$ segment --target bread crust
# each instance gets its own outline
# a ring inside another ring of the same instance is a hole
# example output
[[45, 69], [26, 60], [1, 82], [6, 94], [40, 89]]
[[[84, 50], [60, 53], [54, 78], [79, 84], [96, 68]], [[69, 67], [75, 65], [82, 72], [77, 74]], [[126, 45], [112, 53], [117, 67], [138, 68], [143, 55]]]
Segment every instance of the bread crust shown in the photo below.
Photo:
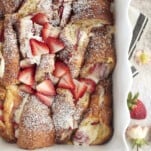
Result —
[[111, 137], [113, 132], [112, 127], [112, 99], [111, 84], [111, 80], [109, 79], [110, 80], [101, 81], [98, 85], [94, 94], [92, 94], [90, 101], [90, 105], [88, 109], [88, 111], [85, 115], [85, 116], [81, 122], [78, 129], [73, 137], [73, 140], [74, 144], [83, 145], [85, 144], [90, 145], [95, 145], [102, 144], [109, 140]]
[[17, 38], [16, 33], [13, 28], [13, 23], [15, 22], [16, 18], [16, 16], [7, 15], [5, 18], [4, 23], [4, 38], [2, 54], [5, 62], [5, 67], [4, 74], [2, 78], [0, 78], [0, 85], [6, 87], [13, 84], [17, 84], [18, 82], [17, 77], [18, 79], [19, 65], [19, 60], [20, 58], [19, 51], [17, 43]]
[[21, 96], [20, 98], [18, 87], [14, 85], [10, 85], [12, 86], [8, 86], [6, 90], [6, 95], [3, 105], [3, 115], [4, 125], [3, 130], [1, 134], [4, 139], [9, 142], [15, 142], [16, 140], [14, 132], [14, 126], [12, 120], [13, 122], [13, 115], [14, 111], [19, 105], [21, 101]]
[[10, 14], [16, 12], [14, 11], [18, 11], [17, 10], [21, 4], [23, 0], [4, 0], [6, 1], [2, 0], [1, 1], [1, 2], [4, 7], [5, 14]]
[[101, 0], [78, 0], [73, 3], [73, 12], [74, 14], [71, 19], [72, 22], [83, 22], [91, 20], [98, 22], [101, 22], [103, 24], [111, 24], [113, 23], [113, 19], [112, 14], [110, 11], [111, 4], [110, 2], [106, 0], [107, 1]]
[[87, 93], [76, 102], [73, 97], [69, 90], [62, 89], [58, 88], [60, 89], [57, 89], [57, 95], [53, 104], [52, 108], [54, 125], [55, 125], [56, 137], [56, 143], [62, 144], [67, 143], [71, 140], [71, 137], [72, 135], [78, 127], [79, 123], [81, 120], [85, 111], [86, 111], [89, 104], [89, 94]]
[[[97, 27], [92, 29], [92, 35], [89, 42], [87, 49], [87, 51], [85, 55], [85, 59], [84, 64], [81, 70], [80, 75], [82, 77], [87, 78], [91, 78], [98, 83], [99, 80], [102, 79], [107, 78], [112, 72], [114, 68], [116, 63], [116, 59], [113, 41], [113, 38], [114, 28], [109, 26], [103, 26], [101, 27]], [[93, 75], [94, 70], [100, 70], [100, 72], [98, 76], [94, 78]]]
[[50, 110], [47, 106], [43, 104], [34, 96], [29, 96], [28, 100], [24, 107], [21, 117], [19, 127], [19, 134], [17, 142], [18, 146], [25, 149], [33, 149], [50, 146], [54, 144], [55, 131], [54, 130], [53, 122], [51, 119], [50, 114]]

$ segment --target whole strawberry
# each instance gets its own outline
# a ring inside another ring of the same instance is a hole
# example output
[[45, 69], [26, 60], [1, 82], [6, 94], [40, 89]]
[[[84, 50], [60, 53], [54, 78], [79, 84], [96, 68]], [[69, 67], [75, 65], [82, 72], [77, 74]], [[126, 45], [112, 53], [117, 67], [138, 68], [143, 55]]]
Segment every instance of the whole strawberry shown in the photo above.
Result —
[[133, 119], [142, 120], [140, 119], [145, 119], [147, 115], [146, 107], [145, 106], [143, 102], [142, 101], [138, 99], [139, 93], [137, 93], [133, 96], [131, 92], [130, 92], [128, 96], [128, 100], [126, 101], [128, 101], [128, 105], [130, 112], [131, 118]]

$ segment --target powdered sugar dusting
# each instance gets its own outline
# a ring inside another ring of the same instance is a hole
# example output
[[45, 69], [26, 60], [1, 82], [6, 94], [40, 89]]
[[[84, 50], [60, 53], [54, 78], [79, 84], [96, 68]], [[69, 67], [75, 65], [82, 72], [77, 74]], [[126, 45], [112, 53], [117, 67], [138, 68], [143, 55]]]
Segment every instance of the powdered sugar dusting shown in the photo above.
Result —
[[40, 68], [43, 70], [45, 70], [45, 72], [52, 73], [54, 69], [54, 67], [55, 55], [53, 54], [44, 54], [46, 55], [42, 55], [40, 64]]
[[5, 38], [3, 49], [4, 47], [4, 52], [5, 52], [4, 54], [8, 57], [10, 58], [8, 59], [14, 59], [16, 56], [16, 52], [13, 51], [19, 50], [18, 49], [17, 44], [16, 35], [14, 31], [12, 26], [13, 26], [11, 21], [8, 19], [8, 23], [6, 19], [6, 27], [4, 29], [4, 40]]
[[70, 91], [66, 90], [62, 90], [56, 97], [52, 107], [53, 113], [53, 119], [56, 131], [57, 130], [59, 130], [73, 128], [74, 126], [74, 121], [73, 117], [75, 112], [75, 108], [76, 109], [73, 102], [74, 101], [72, 97], [72, 93], [71, 95]]
[[31, 131], [45, 131], [47, 132], [52, 130], [53, 129], [53, 125], [50, 115], [50, 111], [48, 107], [42, 103], [34, 96], [30, 96], [28, 99], [28, 101], [25, 105], [21, 119], [21, 122], [26, 130]]

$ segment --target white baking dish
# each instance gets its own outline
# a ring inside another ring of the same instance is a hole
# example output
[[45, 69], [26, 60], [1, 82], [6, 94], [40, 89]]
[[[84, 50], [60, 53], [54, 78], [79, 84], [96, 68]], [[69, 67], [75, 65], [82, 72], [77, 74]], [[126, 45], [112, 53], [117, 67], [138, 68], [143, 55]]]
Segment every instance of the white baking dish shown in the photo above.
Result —
[[[115, 35], [116, 43], [117, 65], [114, 72], [113, 79], [113, 84], [114, 106], [114, 134], [112, 138], [109, 142], [104, 145], [100, 146], [95, 146], [87, 147], [64, 145], [57, 145], [49, 148], [41, 149], [41, 151], [48, 151], [46, 150], [53, 151], [84, 151], [112, 151], [127, 151], [128, 149], [125, 139], [125, 130], [128, 125], [130, 120], [128, 111], [127, 106], [126, 98], [131, 85], [131, 79], [132, 81], [130, 67], [128, 59], [128, 50], [131, 38], [131, 28], [129, 24], [128, 15], [128, 8], [130, 0], [115, 0], [115, 5], [116, 33]], [[0, 150], [5, 151], [19, 151], [22, 150], [16, 147], [18, 146], [11, 144], [9, 144], [0, 139]]]

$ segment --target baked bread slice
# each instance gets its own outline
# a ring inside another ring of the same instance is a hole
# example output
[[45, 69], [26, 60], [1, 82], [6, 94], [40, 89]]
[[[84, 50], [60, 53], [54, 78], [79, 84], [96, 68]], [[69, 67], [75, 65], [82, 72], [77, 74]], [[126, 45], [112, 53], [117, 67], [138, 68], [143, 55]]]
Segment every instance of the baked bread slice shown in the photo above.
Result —
[[115, 66], [116, 61], [115, 58], [115, 53], [113, 41], [113, 34], [114, 32], [113, 27], [108, 26], [105, 26], [101, 27], [97, 27], [92, 29], [92, 32], [89, 44], [88, 43], [87, 51], [85, 55], [85, 59], [84, 64], [80, 72], [80, 76], [84, 78], [88, 78], [94, 80], [97, 84], [101, 78], [102, 79], [103, 79], [108, 77], [112, 72]]
[[62, 27], [64, 27], [68, 22], [70, 18], [72, 9], [72, 4], [74, 0], [54, 0], [53, 3], [52, 8], [53, 12], [52, 23], [54, 25], [58, 25]]
[[6, 89], [0, 86], [0, 101], [4, 101], [6, 94]]
[[61, 89], [57, 89], [57, 96], [55, 98], [53, 105], [52, 104], [53, 120], [54, 124], [56, 133], [56, 137], [55, 139], [56, 143], [67, 143], [70, 139], [70, 137], [73, 131], [73, 129], [77, 128], [77, 124], [75, 120], [74, 119], [74, 114], [76, 109], [74, 104], [74, 100], [72, 95], [70, 91], [69, 90]]
[[79, 127], [74, 136], [73, 137], [73, 143], [79, 145], [91, 145], [102, 144], [109, 140], [111, 137], [113, 132], [112, 127], [112, 105], [111, 80], [104, 80], [106, 81], [101, 81], [98, 85], [94, 94], [92, 94], [90, 101], [90, 105], [88, 109], [88, 111], [85, 116], [81, 122]]
[[3, 77], [1, 78], [0, 79], [0, 85], [4, 86], [8, 86], [14, 84], [16, 84], [18, 82], [17, 77], [18, 77], [19, 65], [19, 60], [20, 58], [19, 51], [17, 43], [17, 39], [16, 32], [14, 30], [13, 25], [16, 19], [16, 18], [15, 14], [14, 16], [10, 15], [6, 15], [5, 17], [4, 24], [4, 38], [2, 54], [4, 59], [5, 64], [5, 68]]
[[3, 101], [3, 122], [4, 124], [2, 132], [1, 130], [1, 135], [6, 141], [11, 142], [15, 142], [16, 140], [14, 132], [14, 131], [13, 114], [15, 109], [18, 107], [21, 101], [21, 98], [19, 94], [19, 90], [17, 86], [13, 85], [9, 86], [8, 86], [6, 90], [6, 95], [4, 100]]
[[68, 24], [63, 30], [60, 35], [60, 37], [65, 44], [65, 49], [61, 51], [58, 55], [59, 59], [60, 59], [66, 63], [69, 67], [73, 78], [77, 78], [79, 76], [80, 70], [84, 60], [84, 56], [86, 51], [87, 46], [89, 42], [90, 27], [83, 27], [79, 24]]
[[103, 1], [105, 0], [78, 0], [73, 2], [73, 14], [71, 18], [72, 23], [73, 22], [77, 22], [81, 23], [86, 22], [91, 22], [95, 23], [100, 22], [103, 24], [113, 24], [113, 19], [112, 14], [110, 10], [111, 6], [111, 2], [107, 0]]
[[78, 127], [80, 121], [89, 104], [89, 94], [87, 93], [77, 101], [74, 99], [72, 94], [69, 90], [58, 88], [57, 91], [57, 95], [55, 98], [55, 100], [52, 106], [53, 118], [56, 134], [56, 143], [67, 143], [69, 142], [71, 137], [74, 132]]
[[1, 4], [2, 2], [1, 6], [2, 4], [4, 8], [4, 13], [7, 14], [11, 14], [16, 12], [19, 8], [23, 1], [24, 0], [4, 0], [6, 1], [2, 0], [0, 2]]
[[21, 115], [19, 127], [17, 143], [19, 146], [20, 147], [26, 149], [33, 149], [50, 146], [54, 144], [55, 131], [54, 130], [53, 123], [51, 119], [50, 109], [45, 105], [38, 100], [39, 99], [34, 96], [29, 96], [27, 101], [25, 104], [23, 111]]
[[37, 82], [39, 82], [47, 78], [49, 78], [53, 80], [54, 81], [52, 73], [53, 73], [55, 66], [55, 55], [53, 54], [45, 54], [41, 56], [40, 64], [38, 66], [36, 70], [35, 78]]

